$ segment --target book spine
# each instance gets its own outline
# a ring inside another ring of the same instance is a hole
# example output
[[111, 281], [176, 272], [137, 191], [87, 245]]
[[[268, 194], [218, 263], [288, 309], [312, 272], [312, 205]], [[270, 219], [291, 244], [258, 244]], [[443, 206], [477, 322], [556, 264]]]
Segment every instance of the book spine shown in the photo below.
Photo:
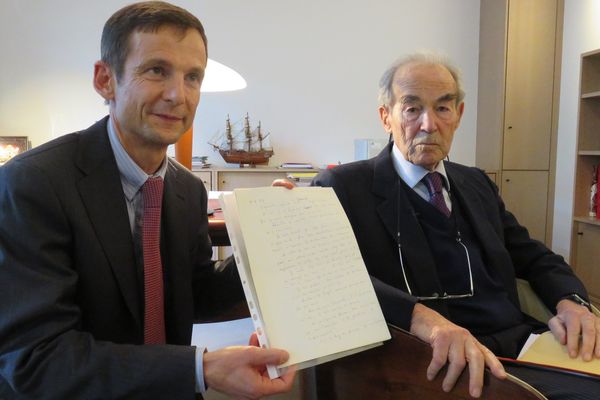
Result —
[[[234, 257], [245, 296], [259, 343], [261, 348], [270, 348], [263, 321], [249, 268], [250, 268], [247, 257], [242, 235], [236, 233], [240, 231], [237, 215], [237, 208], [235, 204], [235, 193], [223, 194], [219, 197], [221, 206], [225, 219]], [[273, 379], [280, 377], [283, 372], [275, 365], [267, 365], [267, 371], [270, 378]]]

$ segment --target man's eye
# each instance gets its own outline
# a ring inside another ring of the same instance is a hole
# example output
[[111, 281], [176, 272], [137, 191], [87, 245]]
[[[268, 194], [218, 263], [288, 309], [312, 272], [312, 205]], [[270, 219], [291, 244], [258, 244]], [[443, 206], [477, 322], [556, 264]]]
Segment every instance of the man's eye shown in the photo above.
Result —
[[188, 75], [188, 80], [195, 82], [197, 82], [201, 80], [201, 78], [200, 74], [193, 73]]
[[162, 67], [154, 66], [156, 67], [152, 67], [148, 70], [151, 74], [156, 75], [164, 75], [164, 70]]

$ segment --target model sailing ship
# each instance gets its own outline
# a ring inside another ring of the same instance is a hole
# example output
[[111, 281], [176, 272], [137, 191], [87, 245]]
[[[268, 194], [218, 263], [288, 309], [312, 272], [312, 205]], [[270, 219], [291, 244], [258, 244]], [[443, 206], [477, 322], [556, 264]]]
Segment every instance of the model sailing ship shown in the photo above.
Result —
[[274, 153], [272, 148], [264, 146], [265, 140], [270, 134], [262, 135], [260, 120], [255, 130], [251, 129], [248, 113], [246, 114], [242, 129], [237, 129], [231, 124], [229, 114], [227, 117], [224, 134], [218, 135], [217, 140], [221, 139], [222, 143], [217, 144], [209, 142], [209, 144], [213, 146], [214, 150], [218, 150], [221, 155], [226, 162], [239, 164], [240, 166], [247, 165], [253, 166], [268, 163], [269, 159]]

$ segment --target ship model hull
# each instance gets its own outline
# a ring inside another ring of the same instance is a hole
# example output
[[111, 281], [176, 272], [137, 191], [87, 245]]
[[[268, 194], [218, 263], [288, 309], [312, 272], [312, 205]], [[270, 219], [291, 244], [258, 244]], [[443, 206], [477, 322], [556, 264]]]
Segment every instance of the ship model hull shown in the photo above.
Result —
[[273, 150], [253, 151], [249, 152], [244, 150], [229, 150], [219, 149], [219, 152], [223, 159], [228, 163], [242, 164], [259, 165], [267, 164], [270, 158], [273, 154]]

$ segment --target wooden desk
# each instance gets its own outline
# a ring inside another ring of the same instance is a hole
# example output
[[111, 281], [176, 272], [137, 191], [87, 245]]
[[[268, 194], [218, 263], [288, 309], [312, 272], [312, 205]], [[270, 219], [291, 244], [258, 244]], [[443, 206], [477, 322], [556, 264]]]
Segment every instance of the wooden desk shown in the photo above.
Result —
[[[454, 389], [448, 393], [442, 392], [442, 381], [445, 376], [447, 367], [441, 371], [432, 382], [426, 378], [426, 371], [432, 358], [432, 350], [431, 346], [399, 328], [389, 325], [392, 338], [382, 346], [316, 366], [315, 369], [314, 384], [317, 400], [370, 399], [384, 400], [403, 399], [442, 400], [440, 399], [459, 400], [470, 399], [468, 388], [469, 384], [468, 368], [462, 371]], [[505, 380], [500, 380], [486, 370], [484, 374], [484, 387], [481, 399], [520, 399], [546, 399], [540, 393], [527, 384], [512, 376]]]
[[214, 214], [208, 217], [208, 232], [212, 242], [213, 246], [230, 246], [230, 243], [225, 223], [223, 214], [218, 199], [208, 199], [208, 208], [215, 210]]

